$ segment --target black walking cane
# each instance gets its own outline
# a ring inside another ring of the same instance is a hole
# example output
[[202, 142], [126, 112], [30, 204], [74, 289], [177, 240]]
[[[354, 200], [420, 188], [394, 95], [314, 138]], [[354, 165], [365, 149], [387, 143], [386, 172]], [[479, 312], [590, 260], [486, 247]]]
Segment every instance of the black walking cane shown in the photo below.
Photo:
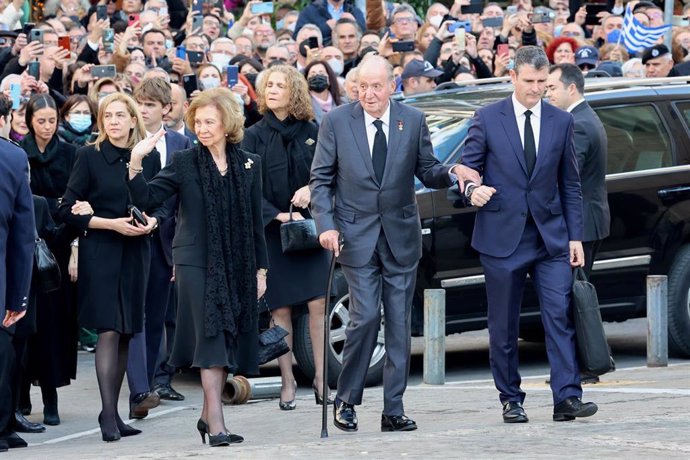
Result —
[[[323, 368], [322, 397], [322, 419], [321, 438], [328, 438], [327, 419], [328, 401], [329, 397], [328, 376], [328, 348], [330, 345], [330, 311], [331, 293], [336, 261], [335, 251], [334, 250], [331, 259], [326, 292], [326, 301], [324, 319], [324, 332], [323, 341], [324, 339]], [[338, 242], [339, 248], [339, 252], [343, 248], [343, 234], [340, 232]]]

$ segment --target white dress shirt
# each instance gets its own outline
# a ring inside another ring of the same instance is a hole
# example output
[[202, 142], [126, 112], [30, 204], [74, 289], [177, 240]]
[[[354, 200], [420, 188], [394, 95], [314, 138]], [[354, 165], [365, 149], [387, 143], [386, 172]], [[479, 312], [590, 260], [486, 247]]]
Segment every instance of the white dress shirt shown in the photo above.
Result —
[[[539, 149], [540, 133], [542, 103], [541, 101], [530, 109], [532, 113], [530, 120], [535, 142], [536, 151], [538, 156]], [[525, 113], [528, 109], [518, 102], [513, 92], [512, 99], [513, 107], [522, 145], [524, 150], [524, 142], [525, 120], [526, 120]]]
[[[365, 126], [367, 135], [370, 154], [371, 156], [373, 150], [374, 140], [377, 129], [373, 122], [378, 119], [368, 114], [364, 109]], [[379, 119], [382, 121], [382, 130], [385, 136], [386, 144], [388, 144], [389, 135], [390, 129], [390, 102], [389, 100], [387, 109]]]
[[[161, 168], [165, 167], [167, 163], [166, 164], [167, 154], [167, 147], [165, 138], [164, 134], [157, 142], [155, 148], [160, 153]], [[160, 131], [165, 131], [164, 126], [161, 126], [160, 130], [155, 133], [146, 132], [147, 138], [152, 137]]]
[[570, 113], [581, 103], [584, 102], [584, 98], [581, 98], [569, 106], [566, 111]]

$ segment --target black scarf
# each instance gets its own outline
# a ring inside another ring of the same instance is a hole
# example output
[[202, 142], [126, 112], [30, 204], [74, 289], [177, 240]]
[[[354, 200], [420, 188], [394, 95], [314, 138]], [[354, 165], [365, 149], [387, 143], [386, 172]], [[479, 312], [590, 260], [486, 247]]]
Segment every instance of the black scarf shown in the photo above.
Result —
[[313, 147], [308, 146], [304, 141], [303, 136], [297, 136], [304, 131], [309, 123], [289, 117], [282, 121], [278, 120], [271, 111], [267, 111], [263, 118], [270, 128], [265, 139], [266, 149], [263, 159], [263, 184], [264, 196], [281, 211], [287, 211], [294, 193], [309, 182], [311, 164], [313, 157]]
[[84, 132], [80, 133], [73, 129], [68, 122], [62, 122], [58, 127], [58, 136], [65, 142], [80, 146], [84, 146], [88, 142], [92, 135], [91, 129]]
[[[198, 162], [206, 214], [207, 234], [207, 273], [205, 295], [204, 329], [206, 337], [215, 337], [220, 331], [228, 331], [234, 339], [239, 332], [247, 332], [253, 323], [252, 314], [256, 309], [256, 265], [254, 249], [252, 210], [250, 204], [250, 171], [245, 167], [259, 167], [250, 163], [244, 154], [233, 144], [228, 144], [226, 151], [228, 170], [226, 179], [221, 175], [208, 149], [202, 146], [198, 148]], [[229, 188], [225, 183], [230, 180]]]

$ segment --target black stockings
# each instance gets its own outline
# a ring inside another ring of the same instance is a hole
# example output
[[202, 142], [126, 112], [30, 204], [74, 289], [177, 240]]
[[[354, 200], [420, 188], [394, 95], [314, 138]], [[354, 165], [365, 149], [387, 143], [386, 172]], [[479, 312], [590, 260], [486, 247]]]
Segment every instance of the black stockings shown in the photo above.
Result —
[[107, 431], [112, 432], [122, 423], [117, 407], [119, 395], [127, 365], [128, 346], [131, 335], [123, 335], [115, 331], [99, 332], [95, 358], [96, 372], [102, 404], [101, 424]]

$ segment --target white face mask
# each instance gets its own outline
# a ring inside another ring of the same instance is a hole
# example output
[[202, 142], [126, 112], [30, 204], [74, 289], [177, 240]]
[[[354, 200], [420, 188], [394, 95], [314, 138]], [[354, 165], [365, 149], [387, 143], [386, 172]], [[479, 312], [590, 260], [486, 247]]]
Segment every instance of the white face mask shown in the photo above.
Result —
[[337, 76], [341, 75], [344, 69], [344, 65], [343, 62], [337, 59], [331, 59], [327, 61], [327, 62], [333, 71]]
[[432, 25], [438, 30], [441, 24], [443, 17], [443, 15], [437, 15], [430, 17], [427, 21]]
[[211, 89], [215, 88], [220, 87], [220, 80], [217, 78], [213, 77], [210, 77], [206, 78], [200, 79], [201, 87], [202, 85], [203, 90]]
[[219, 69], [224, 70], [228, 66], [231, 59], [231, 56], [221, 53], [211, 53], [211, 60], [212, 64], [216, 65]]

